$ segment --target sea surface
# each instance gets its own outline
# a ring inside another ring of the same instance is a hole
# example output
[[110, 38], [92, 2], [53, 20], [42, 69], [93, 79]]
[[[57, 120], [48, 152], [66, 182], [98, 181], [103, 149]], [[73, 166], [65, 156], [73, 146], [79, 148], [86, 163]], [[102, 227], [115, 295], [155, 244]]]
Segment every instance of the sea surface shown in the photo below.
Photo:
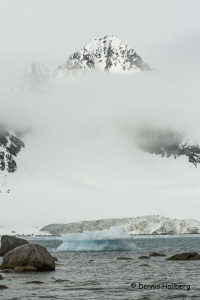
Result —
[[[142, 255], [148, 255], [154, 251], [166, 254], [168, 256], [181, 252], [194, 251], [200, 252], [200, 235], [188, 235], [183, 236], [138, 236], [133, 238], [139, 250], [133, 251], [112, 251], [90, 252], [61, 252], [55, 251], [61, 242], [51, 237], [34, 239], [32, 242], [44, 245], [52, 254], [58, 258], [55, 272], [35, 273], [28, 274], [6, 273], [2, 273], [4, 279], [0, 281], [0, 284], [6, 285], [9, 289], [0, 290], [0, 299], [5, 300], [32, 300], [45, 299], [82, 300], [99, 299], [112, 300], [116, 299], [121, 300], [145, 300], [149, 299], [153, 300], [182, 299], [200, 299], [200, 261], [166, 261], [164, 257], [152, 257], [149, 259], [137, 259]], [[160, 288], [144, 289], [144, 285], [160, 285]], [[173, 284], [179, 285], [178, 289], [170, 289], [170, 286], [174, 288]], [[117, 259], [120, 257], [126, 257], [131, 259]], [[181, 285], [187, 285], [184, 289], [180, 289]], [[38, 281], [38, 283], [28, 283], [28, 282]]]

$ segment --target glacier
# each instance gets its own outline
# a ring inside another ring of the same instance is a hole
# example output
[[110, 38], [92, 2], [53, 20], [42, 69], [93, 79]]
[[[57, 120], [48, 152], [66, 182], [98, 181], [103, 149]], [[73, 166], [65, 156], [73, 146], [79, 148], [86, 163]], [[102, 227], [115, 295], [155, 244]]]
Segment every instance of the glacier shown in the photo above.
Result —
[[126, 251], [137, 250], [137, 246], [133, 243], [133, 237], [125, 232], [123, 227], [117, 226], [113, 226], [106, 230], [92, 232], [90, 231], [85, 231], [82, 233], [69, 234], [63, 235], [60, 239], [64, 242], [58, 247], [57, 251]]
[[107, 230], [115, 226], [119, 226], [124, 228], [124, 232], [134, 235], [148, 235], [177, 234], [200, 234], [200, 222], [196, 220], [188, 219], [183, 220], [177, 219], [172, 219], [168, 218], [158, 215], [149, 215], [133, 218], [107, 219], [88, 221], [77, 222], [65, 224], [54, 224], [48, 225], [42, 228], [41, 231], [42, 232], [53, 234], [71, 234], [83, 232], [88, 231], [94, 232], [100, 230]]

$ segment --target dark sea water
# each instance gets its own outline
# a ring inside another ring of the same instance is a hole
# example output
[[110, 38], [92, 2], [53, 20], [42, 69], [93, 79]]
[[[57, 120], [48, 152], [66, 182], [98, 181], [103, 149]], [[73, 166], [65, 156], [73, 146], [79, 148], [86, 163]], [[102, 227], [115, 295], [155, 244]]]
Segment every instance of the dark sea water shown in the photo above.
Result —
[[[166, 261], [164, 257], [152, 257], [149, 259], [137, 259], [142, 255], [148, 255], [154, 251], [167, 254], [167, 256], [181, 252], [194, 251], [200, 252], [200, 235], [192, 235], [188, 236], [146, 236], [134, 238], [138, 249], [137, 251], [115, 251], [93, 252], [56, 252], [55, 248], [61, 243], [51, 238], [42, 238], [31, 242], [41, 244], [48, 248], [58, 259], [55, 272], [36, 273], [28, 274], [2, 273], [4, 279], [0, 283], [9, 287], [5, 290], [0, 290], [0, 299], [5, 300], [20, 300], [57, 299], [62, 300], [80, 299], [90, 300], [101, 299], [110, 300], [108, 299], [128, 300], [133, 299], [140, 300], [191, 299], [200, 300], [200, 261]], [[147, 290], [145, 289], [139, 289], [139, 282], [141, 285], [163, 284], [165, 288]], [[186, 285], [190, 286], [190, 290], [172, 289], [166, 289], [165, 286], [172, 284]], [[132, 258], [128, 260], [119, 260], [117, 258], [122, 256]], [[26, 283], [32, 281], [39, 281], [42, 283]], [[130, 287], [135, 284], [136, 282], [136, 288]]]

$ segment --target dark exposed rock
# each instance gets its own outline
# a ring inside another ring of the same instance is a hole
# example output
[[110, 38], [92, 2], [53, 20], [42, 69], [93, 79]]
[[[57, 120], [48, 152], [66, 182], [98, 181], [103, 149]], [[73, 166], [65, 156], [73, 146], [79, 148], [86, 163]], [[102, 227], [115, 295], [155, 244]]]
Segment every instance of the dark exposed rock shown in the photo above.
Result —
[[181, 156], [186, 156], [188, 159], [188, 161], [196, 166], [200, 163], [200, 147], [198, 144], [194, 144], [184, 143], [185, 136], [177, 132], [171, 130], [151, 129], [147, 129], [143, 130], [139, 130], [138, 134], [139, 146], [141, 149], [152, 154], [161, 155], [161, 157], [174, 157], [175, 159]]
[[55, 283], [68, 282], [70, 280], [57, 279], [56, 278]]
[[15, 159], [20, 151], [21, 151], [21, 149], [25, 147], [25, 145], [21, 139], [13, 134], [10, 133], [0, 126], [0, 170], [2, 171], [6, 170], [10, 173], [16, 172], [17, 166]]
[[184, 253], [180, 253], [172, 256], [166, 259], [167, 260], [200, 260], [200, 255], [196, 252], [188, 252]]
[[58, 261], [58, 259], [56, 257], [52, 256], [52, 258], [54, 261]]
[[3, 280], [3, 277], [0, 273], [0, 280]]
[[0, 268], [3, 269], [14, 269], [15, 267], [24, 266], [31, 266], [37, 269], [37, 271], [54, 271], [55, 269], [55, 262], [51, 255], [47, 250], [47, 249], [42, 246], [34, 244], [27, 244], [16, 248], [4, 255], [2, 264], [1, 264]]
[[7, 289], [8, 287], [4, 285], [0, 285], [0, 290]]
[[117, 260], [129, 260], [133, 258], [127, 257], [118, 257]]
[[26, 282], [26, 284], [43, 284], [45, 282], [39, 281], [30, 281]]
[[3, 269], [5, 270], [1, 270], [0, 272], [3, 273], [14, 273], [14, 270], [12, 269]]
[[148, 256], [142, 256], [138, 257], [138, 259], [150, 259], [150, 257]]
[[12, 236], [7, 235], [3, 235], [1, 239], [1, 245], [0, 252], [0, 256], [3, 256], [10, 251], [16, 248], [17, 247], [21, 246], [25, 244], [28, 244], [28, 242], [27, 240]]
[[167, 256], [165, 254], [161, 254], [156, 252], [152, 252], [149, 256], [157, 257], [161, 256], [162, 257]]
[[27, 272], [36, 272], [37, 270], [37, 268], [30, 266], [18, 266], [14, 268], [14, 270], [16, 273]]

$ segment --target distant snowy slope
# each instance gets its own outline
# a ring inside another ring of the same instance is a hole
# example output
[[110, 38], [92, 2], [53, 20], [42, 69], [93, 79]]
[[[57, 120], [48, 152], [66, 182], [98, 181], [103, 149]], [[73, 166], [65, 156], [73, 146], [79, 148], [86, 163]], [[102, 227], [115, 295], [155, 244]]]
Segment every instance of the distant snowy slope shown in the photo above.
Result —
[[159, 215], [149, 215], [141, 217], [133, 218], [109, 219], [93, 220], [95, 221], [86, 221], [74, 223], [64, 224], [53, 224], [45, 226], [40, 230], [43, 232], [48, 232], [52, 234], [58, 234], [79, 233], [85, 231], [96, 231], [101, 230], [108, 229], [112, 226], [121, 226], [126, 230], [124, 231], [133, 234], [193, 234], [200, 233], [200, 222], [195, 220], [188, 219], [184, 220], [176, 219], [171, 219], [163, 217]]

